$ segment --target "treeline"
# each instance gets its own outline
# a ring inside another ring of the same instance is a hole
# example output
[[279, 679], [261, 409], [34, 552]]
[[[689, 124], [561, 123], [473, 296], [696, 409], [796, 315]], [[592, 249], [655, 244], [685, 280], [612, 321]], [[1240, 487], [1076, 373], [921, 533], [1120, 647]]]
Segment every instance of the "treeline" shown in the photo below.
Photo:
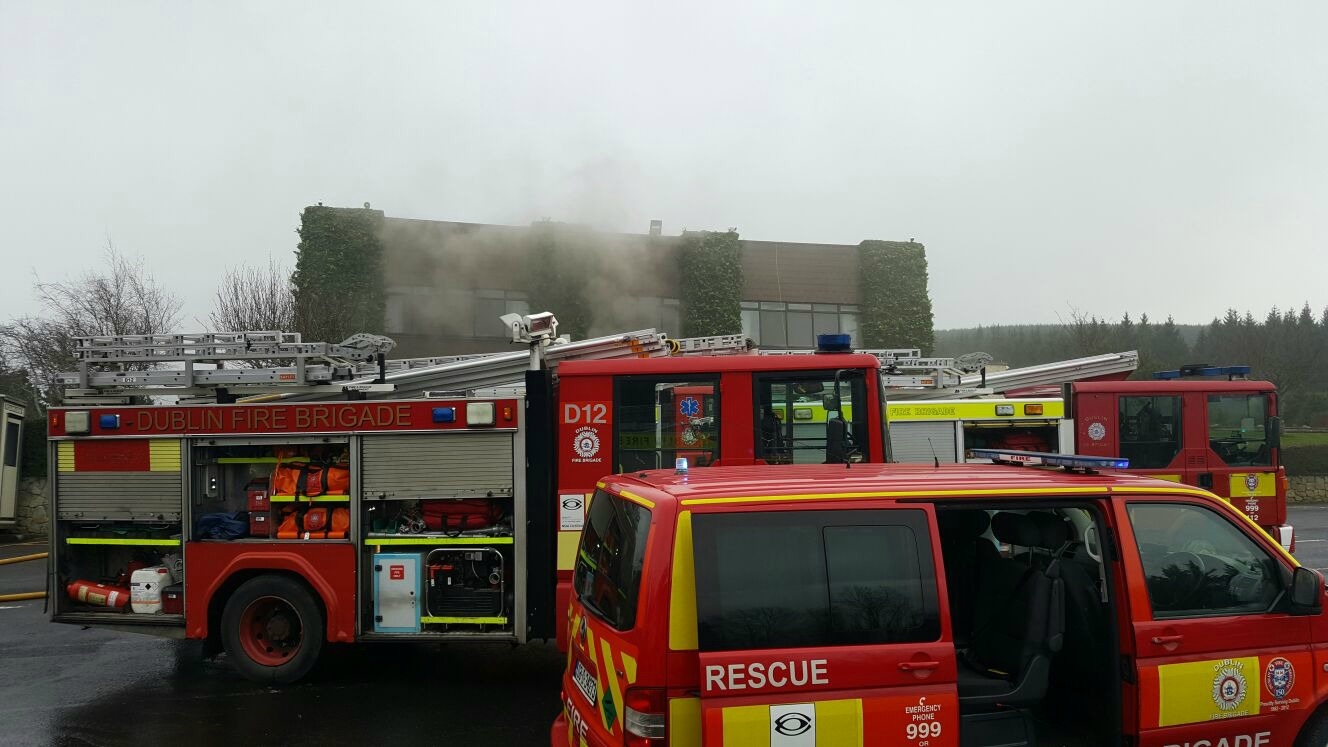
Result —
[[980, 351], [992, 355], [996, 361], [1017, 367], [1103, 353], [1137, 350], [1141, 361], [1133, 379], [1150, 379], [1155, 371], [1176, 369], [1185, 364], [1251, 365], [1252, 376], [1274, 382], [1279, 388], [1283, 415], [1288, 425], [1328, 426], [1328, 307], [1316, 315], [1307, 303], [1298, 311], [1272, 309], [1261, 319], [1233, 309], [1206, 325], [1178, 325], [1170, 317], [1158, 324], [1144, 314], [1136, 319], [1127, 314], [1118, 321], [1075, 315], [1067, 324], [991, 326], [936, 331], [936, 355], [953, 356]]

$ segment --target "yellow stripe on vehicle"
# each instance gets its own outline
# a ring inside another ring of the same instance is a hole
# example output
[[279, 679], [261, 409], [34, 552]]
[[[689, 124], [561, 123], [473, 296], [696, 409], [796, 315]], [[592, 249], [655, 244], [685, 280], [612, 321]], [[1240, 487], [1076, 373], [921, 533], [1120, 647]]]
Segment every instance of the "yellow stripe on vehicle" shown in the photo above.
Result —
[[1259, 715], [1263, 681], [1258, 656], [1162, 665], [1158, 667], [1158, 726], [1162, 727], [1211, 721], [1230, 718]]
[[864, 747], [862, 699], [853, 698], [815, 702], [816, 743], [817, 747]]
[[770, 747], [770, 706], [765, 704], [759, 705], [729, 707], [722, 709], [723, 745], [739, 745], [743, 747]]
[[677, 519], [673, 554], [669, 616], [669, 648], [679, 651], [689, 651], [698, 649], [697, 606], [696, 598], [692, 526], [692, 511], [681, 511]]
[[[887, 418], [892, 424], [897, 423], [936, 421], [999, 421], [1005, 423], [1030, 419], [1035, 420], [1060, 419], [1064, 417], [1064, 402], [1059, 399], [1048, 399], [1025, 401], [1017, 400], [989, 400], [940, 404], [888, 404], [887, 409]], [[996, 415], [997, 404], [1005, 406], [1014, 405], [1014, 415]], [[1024, 409], [1025, 404], [1042, 405], [1042, 412], [1035, 414], [1025, 414]]]
[[1150, 474], [1146, 476], [1175, 483], [1182, 483], [1182, 476], [1178, 474]]
[[635, 684], [637, 675], [637, 662], [635, 658], [624, 652], [621, 657], [623, 663], [625, 676], [629, 685]]
[[575, 566], [576, 556], [579, 545], [580, 531], [559, 531], [557, 539], [557, 568], [560, 572], [564, 570], [571, 571]]
[[687, 499], [682, 501], [682, 505], [717, 505], [763, 502], [808, 501], [819, 500], [823, 501], [868, 498], [920, 498], [954, 496], [1026, 496], [1080, 494], [1107, 494], [1107, 487], [1092, 487], [1033, 488], [1019, 489], [964, 489], [921, 491], [887, 491], [832, 493], [801, 495], [764, 495]]
[[181, 472], [181, 442], [177, 440], [169, 440], [158, 439], [149, 441], [150, 465], [150, 472]]
[[649, 509], [655, 509], [655, 503], [636, 494], [626, 490], [619, 491], [620, 496], [625, 499]]
[[699, 698], [671, 698], [669, 702], [667, 730], [670, 747], [700, 747], [702, 743], [701, 703]]
[[71, 441], [59, 441], [57, 448], [57, 468], [59, 472], [75, 472], [75, 442]]
[[[621, 689], [617, 677], [615, 662], [608, 640], [601, 636], [600, 643], [604, 665], [604, 678], [609, 681], [609, 689], [612, 693], [612, 702], [616, 705], [615, 722], [622, 719], [624, 711], [624, 703]], [[608, 721], [608, 715], [605, 711], [604, 715], [606, 726], [611, 732], [613, 724]], [[604, 703], [600, 702], [601, 711], [604, 711]]]
[[[1229, 494], [1232, 498], [1257, 497], [1272, 497], [1276, 495], [1276, 473], [1270, 472], [1250, 472], [1246, 473], [1233, 473], [1229, 475]], [[1255, 483], [1253, 487], [1249, 486], [1251, 481]]]

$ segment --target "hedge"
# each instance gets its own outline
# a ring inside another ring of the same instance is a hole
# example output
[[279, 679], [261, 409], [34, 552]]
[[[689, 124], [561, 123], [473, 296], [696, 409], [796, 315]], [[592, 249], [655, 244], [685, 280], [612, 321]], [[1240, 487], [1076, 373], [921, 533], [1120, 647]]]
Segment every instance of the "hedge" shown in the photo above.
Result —
[[919, 348], [923, 355], [930, 355], [934, 347], [933, 307], [927, 291], [928, 275], [924, 245], [913, 242], [893, 242], [869, 240], [859, 244], [859, 278], [862, 302], [859, 325], [864, 346], [872, 348]]
[[302, 211], [296, 267], [291, 280], [294, 286], [296, 327], [305, 341], [337, 343], [356, 333], [382, 333], [385, 326], [386, 294], [384, 284], [382, 248], [378, 237], [384, 216], [382, 211], [370, 209], [367, 204], [364, 208], [307, 207]]
[[1280, 450], [1281, 461], [1289, 476], [1328, 475], [1328, 445], [1310, 445], [1306, 446], [1285, 447]]
[[733, 230], [725, 232], [684, 232], [679, 253], [680, 270], [682, 329], [682, 337], [738, 334], [742, 332], [741, 311], [743, 277], [739, 234]]

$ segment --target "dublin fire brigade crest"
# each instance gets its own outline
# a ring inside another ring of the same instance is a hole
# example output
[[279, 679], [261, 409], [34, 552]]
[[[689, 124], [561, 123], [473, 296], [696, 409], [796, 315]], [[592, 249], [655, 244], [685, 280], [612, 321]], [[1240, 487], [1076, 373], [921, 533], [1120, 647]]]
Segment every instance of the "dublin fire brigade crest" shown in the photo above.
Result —
[[1212, 698], [1217, 707], [1223, 711], [1230, 711], [1240, 706], [1246, 696], [1247, 681], [1241, 670], [1241, 663], [1227, 661], [1217, 667], [1212, 689]]
[[1100, 422], [1093, 422], [1088, 426], [1087, 433], [1090, 439], [1094, 441], [1102, 441], [1106, 436], [1106, 425]]
[[590, 427], [582, 427], [575, 433], [574, 448], [577, 455], [583, 459], [589, 459], [597, 455], [600, 449], [600, 439], [595, 429]]
[[1244, 480], [1246, 489], [1252, 493], [1258, 490], [1259, 484], [1259, 480], [1258, 475], [1254, 473], [1251, 473], [1246, 475]]
[[1277, 700], [1285, 699], [1294, 684], [1295, 678], [1294, 666], [1284, 657], [1277, 657], [1268, 663], [1265, 673], [1265, 684], [1270, 694]]

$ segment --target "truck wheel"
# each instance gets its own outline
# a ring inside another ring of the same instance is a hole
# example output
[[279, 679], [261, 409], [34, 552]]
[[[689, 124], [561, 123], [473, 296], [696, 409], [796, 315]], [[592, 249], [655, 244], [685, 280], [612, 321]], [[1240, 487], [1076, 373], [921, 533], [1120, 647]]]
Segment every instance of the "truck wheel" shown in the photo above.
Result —
[[255, 578], [243, 583], [226, 603], [221, 620], [223, 647], [244, 678], [257, 682], [286, 684], [299, 680], [312, 669], [320, 653], [324, 636], [324, 620], [319, 608], [310, 592], [302, 584], [281, 576], [269, 575]]
[[1328, 747], [1328, 712], [1322, 712], [1312, 717], [1296, 739], [1295, 743], [1296, 747]]

